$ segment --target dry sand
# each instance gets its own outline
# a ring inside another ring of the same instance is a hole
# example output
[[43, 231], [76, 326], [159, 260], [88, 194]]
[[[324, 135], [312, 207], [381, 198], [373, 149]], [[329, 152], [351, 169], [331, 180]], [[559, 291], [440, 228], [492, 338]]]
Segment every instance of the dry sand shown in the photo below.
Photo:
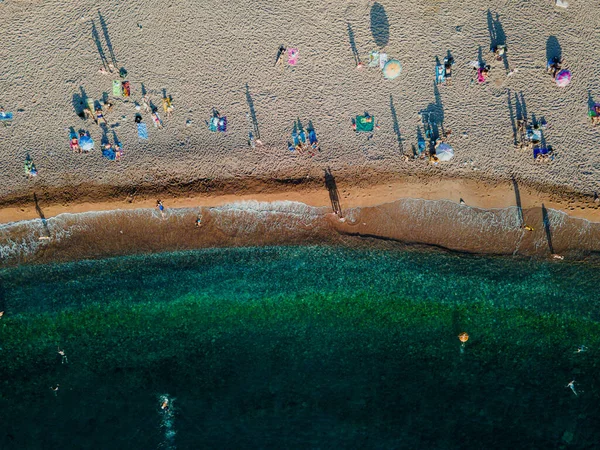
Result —
[[[0, 106], [16, 114], [11, 127], [0, 126], [0, 204], [22, 205], [32, 211], [32, 193], [64, 210], [77, 211], [73, 204], [80, 200], [124, 199], [126, 192], [174, 189], [185, 197], [203, 190], [201, 186], [236, 186], [235, 180], [319, 180], [327, 166], [345, 182], [345, 189], [353, 190], [353, 176], [379, 186], [381, 173], [397, 182], [408, 176], [504, 180], [506, 187], [512, 174], [524, 185], [543, 186], [549, 194], [580, 192], [589, 198], [598, 190], [600, 129], [589, 126], [586, 114], [589, 100], [600, 101], [600, 9], [595, 0], [573, 0], [568, 9], [556, 9], [550, 0], [477, 2], [473, 1], [412, 0], [379, 2], [378, 32], [371, 32], [372, 0], [229, 1], [76, 1], [6, 0], [0, 4]], [[126, 67], [132, 86], [131, 100], [117, 99], [115, 108], [108, 115], [110, 141], [114, 132], [123, 143], [126, 155], [118, 164], [100, 157], [101, 128], [76, 116], [75, 105], [83, 91], [94, 100], [111, 93], [112, 76], [100, 74], [101, 60], [91, 29], [95, 26], [104, 53], [109, 61], [108, 37], [118, 67]], [[401, 155], [415, 145], [419, 111], [429, 108], [451, 133], [450, 142], [456, 153], [454, 160], [434, 168], [421, 161], [404, 162]], [[530, 119], [544, 117], [550, 125], [544, 137], [555, 148], [556, 160], [550, 165], [535, 163], [530, 152], [514, 150], [509, 98], [515, 116], [518, 95]], [[142, 112], [150, 134], [149, 142], [139, 144], [134, 121], [134, 102], [140, 100], [142, 82], [159, 108], [163, 89], [174, 98], [175, 114], [160, 131], [152, 127], [149, 115]], [[385, 81], [377, 69], [356, 70], [349, 37], [350, 29], [361, 61], [366, 62], [369, 50], [381, 49], [402, 62], [404, 71], [395, 81]], [[311, 121], [320, 140], [322, 152], [313, 158], [291, 154], [286, 147], [296, 118], [305, 126]], [[570, 86], [560, 90], [546, 73], [547, 41], [554, 35], [574, 79]], [[519, 71], [507, 79], [502, 63], [494, 61], [489, 49], [488, 11], [500, 20], [508, 48], [508, 64]], [[97, 144], [95, 152], [85, 155], [73, 154], [68, 147], [68, 127], [88, 129]], [[452, 84], [433, 89], [435, 57], [443, 58], [449, 49], [455, 58]], [[350, 118], [368, 110], [382, 125], [372, 139], [352, 132]], [[471, 85], [470, 62], [477, 59], [480, 47], [483, 58], [493, 66], [488, 85]], [[279, 44], [301, 49], [298, 66], [273, 67]], [[251, 151], [247, 144], [249, 102], [254, 107], [263, 146]], [[214, 106], [230, 120], [228, 133], [212, 134], [204, 124]], [[40, 171], [37, 179], [27, 180], [22, 163], [29, 152]], [[241, 182], [235, 192], [249, 195], [257, 192]]]

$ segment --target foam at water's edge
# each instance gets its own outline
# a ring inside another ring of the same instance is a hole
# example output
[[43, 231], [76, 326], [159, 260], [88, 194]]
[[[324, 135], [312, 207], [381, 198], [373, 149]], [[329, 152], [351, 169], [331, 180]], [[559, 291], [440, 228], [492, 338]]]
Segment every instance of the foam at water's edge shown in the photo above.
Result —
[[[600, 250], [600, 224], [571, 217], [561, 211], [547, 210], [547, 225], [539, 208], [524, 210], [522, 215], [517, 207], [484, 210], [444, 200], [405, 199], [373, 207], [351, 208], [343, 211], [343, 220], [332, 214], [328, 208], [312, 207], [300, 202], [284, 201], [271, 202], [243, 201], [215, 207], [168, 209], [164, 218], [157, 209], [141, 209], [89, 212], [77, 214], [65, 213], [43, 221], [39, 219], [0, 225], [0, 257], [3, 265], [58, 260], [71, 260], [137, 253], [222, 246], [334, 243], [346, 242], [351, 236], [385, 238], [408, 243], [418, 243], [469, 252], [503, 254], [540, 255], [564, 252], [579, 256]], [[525, 231], [523, 224], [529, 225], [535, 231]], [[201, 227], [195, 227], [197, 218], [201, 218]]]

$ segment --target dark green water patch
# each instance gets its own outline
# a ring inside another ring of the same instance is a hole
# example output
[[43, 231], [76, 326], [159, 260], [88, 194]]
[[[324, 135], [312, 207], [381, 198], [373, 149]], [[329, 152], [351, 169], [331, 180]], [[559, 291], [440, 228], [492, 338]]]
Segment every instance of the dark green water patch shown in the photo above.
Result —
[[[13, 269], [0, 273], [6, 314], [0, 321], [0, 448], [181, 448], [592, 448], [600, 439], [600, 378], [598, 374], [600, 339], [592, 266], [413, 252], [350, 250], [318, 247], [212, 250]], [[159, 396], [168, 395], [172, 400], [172, 424], [166, 427]], [[464, 330], [471, 335], [462, 352], [457, 335]], [[58, 348], [65, 350], [69, 362], [63, 363]], [[573, 379], [577, 395], [566, 386]], [[177, 433], [169, 440], [165, 436], [169, 429]]]

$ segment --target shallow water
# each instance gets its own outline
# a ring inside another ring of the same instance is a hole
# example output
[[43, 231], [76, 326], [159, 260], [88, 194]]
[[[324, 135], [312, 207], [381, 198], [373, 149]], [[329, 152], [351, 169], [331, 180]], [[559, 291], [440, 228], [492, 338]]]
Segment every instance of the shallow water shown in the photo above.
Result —
[[[0, 448], [344, 448], [560, 448], [591, 448], [600, 438], [600, 382], [597, 372], [597, 350], [600, 346], [597, 266], [414, 251], [314, 247], [211, 249], [51, 265], [30, 266], [0, 270], [0, 301], [5, 312], [0, 330], [1, 347]], [[457, 335], [464, 330], [471, 336], [462, 351]], [[171, 400], [168, 414], [160, 408], [165, 395]], [[57, 348], [64, 349], [69, 361], [64, 365]], [[574, 378], [577, 397], [566, 385]], [[575, 353], [582, 344], [586, 351]]]
[[[537, 208], [522, 210], [516, 207], [484, 210], [444, 200], [403, 199], [393, 202], [371, 207], [343, 209], [343, 219], [331, 213], [331, 209], [312, 207], [299, 202], [281, 201], [268, 203], [249, 201], [208, 208], [168, 209], [164, 218], [154, 209], [122, 210], [61, 215], [45, 220], [32, 220], [0, 225], [0, 268], [18, 264], [77, 260], [156, 252], [216, 247], [329, 244], [361, 247], [365, 238], [409, 244], [421, 244], [470, 253], [546, 257], [552, 254], [560, 254], [571, 260], [597, 258], [600, 253], [600, 224], [571, 217], [561, 211]], [[201, 227], [195, 227], [197, 217], [201, 218]], [[534, 230], [529, 232], [522, 227], [526, 224]]]

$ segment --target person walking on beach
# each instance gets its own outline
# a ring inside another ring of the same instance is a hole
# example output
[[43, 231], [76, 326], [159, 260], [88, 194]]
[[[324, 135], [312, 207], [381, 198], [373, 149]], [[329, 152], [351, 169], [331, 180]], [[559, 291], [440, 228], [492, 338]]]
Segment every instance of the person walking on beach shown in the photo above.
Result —
[[159, 210], [161, 214], [162, 218], [165, 218], [164, 206], [161, 200], [157, 200], [157, 202], [156, 206]]

